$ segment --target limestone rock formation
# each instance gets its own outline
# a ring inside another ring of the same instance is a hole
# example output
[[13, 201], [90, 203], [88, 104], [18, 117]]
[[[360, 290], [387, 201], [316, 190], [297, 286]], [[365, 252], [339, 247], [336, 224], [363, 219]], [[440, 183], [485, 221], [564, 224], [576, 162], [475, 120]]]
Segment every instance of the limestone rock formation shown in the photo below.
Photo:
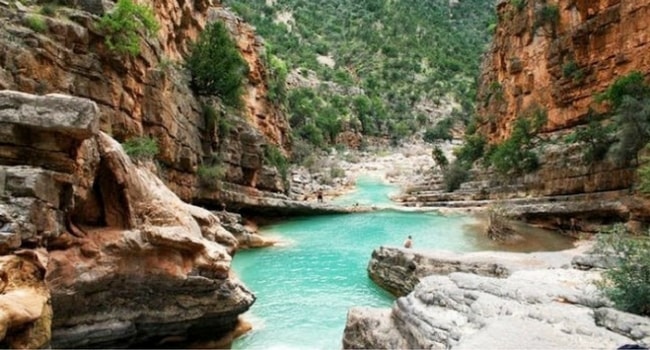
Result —
[[[588, 162], [583, 159], [585, 145], [567, 143], [566, 136], [587, 124], [591, 109], [603, 113], [607, 106], [595, 102], [595, 97], [604, 91], [618, 79], [636, 70], [648, 76], [650, 70], [650, 40], [647, 35], [650, 0], [613, 0], [577, 1], [570, 0], [516, 1], [499, 0], [497, 7], [498, 22], [491, 47], [484, 57], [477, 98], [478, 132], [492, 144], [500, 143], [510, 136], [517, 119], [536, 109], [546, 112], [548, 120], [542, 129], [536, 151], [539, 155], [539, 169], [529, 174], [503, 176], [485, 169], [474, 169], [471, 180], [453, 194], [442, 193], [437, 182], [412, 191], [404, 199], [409, 205], [444, 206], [463, 206], [461, 200], [488, 201], [502, 200], [504, 204], [513, 206], [521, 219], [568, 232], [572, 231], [572, 222], [593, 232], [601, 224], [615, 221], [646, 222], [650, 219], [639, 198], [632, 195], [636, 172], [635, 166], [607, 159], [601, 162]], [[492, 202], [466, 203], [483, 206]]]
[[3, 348], [47, 348], [50, 344], [52, 316], [52, 310], [50, 293], [43, 279], [45, 272], [46, 257], [43, 251], [16, 251], [14, 255], [7, 255], [0, 257], [0, 337]]
[[[38, 94], [59, 93], [88, 98], [96, 102], [100, 112], [100, 129], [121, 142], [140, 135], [156, 138], [160, 151], [155, 160], [160, 164], [158, 174], [182, 200], [191, 201], [198, 191], [209, 190], [201, 186], [196, 172], [201, 165], [209, 163], [213, 153], [220, 153], [225, 159], [224, 164], [229, 170], [224, 181], [255, 188], [260, 184], [268, 191], [283, 192], [279, 175], [263, 171], [263, 145], [272, 144], [284, 149], [289, 147], [288, 124], [282, 112], [267, 99], [266, 70], [262, 58], [263, 44], [255, 35], [253, 28], [225, 10], [218, 1], [209, 0], [189, 1], [168, 0], [143, 2], [152, 7], [162, 29], [153, 38], [140, 40], [141, 53], [136, 56], [119, 56], [109, 51], [96, 24], [100, 15], [113, 6], [111, 1], [62, 1], [53, 15], [45, 15], [37, 1], [0, 2], [0, 89], [9, 89]], [[187, 72], [182, 67], [183, 59], [188, 55], [190, 46], [208, 22], [214, 20], [223, 20], [234, 36], [244, 58], [249, 64], [249, 73], [243, 98], [245, 107], [236, 113], [220, 112], [236, 124], [225, 137], [220, 137], [207, 127], [203, 114], [204, 105], [216, 105], [220, 111], [218, 100], [195, 97], [189, 87]], [[34, 30], [28, 25], [33, 17], [44, 23], [44, 29]], [[220, 147], [223, 138], [228, 139], [228, 146]], [[275, 182], [271, 179], [260, 180], [259, 177], [275, 177]]]
[[[99, 111], [95, 103], [85, 99], [59, 95], [35, 96], [17, 92], [1, 91], [0, 96], [0, 124], [4, 133], [0, 172], [0, 246], [7, 262], [0, 266], [0, 276], [8, 277], [9, 284], [0, 295], [0, 330], [6, 330], [5, 342], [11, 346], [25, 339], [25, 332], [35, 332], [28, 347], [41, 347], [50, 344], [50, 323], [52, 332], [51, 346], [59, 347], [160, 346], [172, 340], [218, 338], [233, 330], [238, 322], [238, 315], [247, 310], [255, 298], [230, 272], [231, 255], [238, 245], [237, 239], [222, 227], [218, 217], [204, 209], [185, 203], [156, 177], [146, 164], [134, 164], [114, 139], [98, 131]], [[37, 277], [11, 282], [20, 258], [36, 254], [24, 249], [45, 249], [46, 262], [41, 264]], [[34, 295], [29, 308], [20, 309], [21, 297], [28, 297]]]
[[[391, 309], [352, 308], [349, 312], [343, 340], [343, 348], [403, 348], [466, 349], [487, 348], [512, 349], [523, 348], [615, 348], [627, 344], [648, 344], [650, 320], [611, 309], [607, 300], [600, 296], [592, 282], [600, 277], [598, 271], [584, 271], [568, 268], [558, 268], [558, 264], [567, 264], [577, 252], [540, 253], [530, 254], [476, 253], [465, 256], [453, 257], [447, 254], [391, 248], [381, 248], [372, 259], [381, 261], [390, 256], [391, 263], [381, 265], [382, 272], [375, 274], [391, 278], [402, 278], [400, 271], [407, 269], [415, 260], [423, 265], [432, 261], [432, 267], [421, 266], [412, 271], [431, 269], [428, 276], [419, 278], [419, 282], [407, 296], [398, 298]], [[494, 261], [499, 261], [501, 272], [499, 277], [492, 274]], [[469, 266], [478, 273], [467, 271]]]

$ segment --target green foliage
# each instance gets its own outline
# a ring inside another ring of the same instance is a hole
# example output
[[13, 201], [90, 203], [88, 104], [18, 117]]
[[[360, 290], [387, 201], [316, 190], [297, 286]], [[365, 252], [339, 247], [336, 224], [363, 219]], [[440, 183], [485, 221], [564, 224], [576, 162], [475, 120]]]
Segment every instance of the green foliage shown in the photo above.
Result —
[[191, 75], [191, 87], [196, 93], [204, 95], [215, 95], [220, 97], [225, 105], [233, 107], [239, 107], [241, 103], [240, 97], [243, 90], [243, 79], [248, 72], [248, 66], [246, 62], [241, 56], [235, 43], [222, 23], [217, 21], [209, 24], [192, 46], [191, 53], [186, 62]]
[[603, 93], [597, 96], [598, 101], [609, 101], [613, 110], [618, 109], [621, 105], [625, 96], [634, 97], [632, 98], [639, 99], [650, 94], [650, 86], [645, 83], [644, 75], [638, 71], [634, 71], [627, 75], [619, 78]]
[[535, 32], [540, 27], [550, 26], [552, 36], [555, 37], [557, 28], [560, 18], [560, 12], [558, 6], [553, 4], [543, 4], [535, 13], [535, 19], [533, 31]]
[[332, 179], [345, 177], [346, 172], [345, 171], [343, 168], [336, 166], [332, 166], [330, 169], [330, 175]]
[[264, 150], [264, 158], [265, 164], [275, 167], [281, 175], [282, 179], [286, 181], [288, 174], [289, 163], [286, 158], [279, 149], [279, 148], [273, 145], [267, 144]]
[[437, 123], [434, 128], [428, 128], [425, 132], [422, 139], [426, 142], [432, 143], [441, 140], [447, 140], [451, 141], [453, 138], [451, 133], [451, 129], [453, 126], [453, 120], [450, 118], [445, 118]]
[[440, 147], [440, 146], [436, 145], [432, 150], [432, 157], [434, 161], [440, 168], [442, 170], [446, 169], [449, 164], [449, 161]]
[[590, 163], [600, 161], [604, 159], [611, 146], [614, 141], [613, 135], [616, 125], [612, 123], [604, 125], [600, 122], [591, 114], [588, 120], [587, 127], [579, 129], [567, 137], [566, 141], [569, 143], [584, 143], [586, 147], [584, 148], [583, 158], [585, 162]]
[[525, 8], [526, 4], [526, 0], [510, 0], [511, 5], [515, 7], [518, 10], [516, 11], [521, 11]]
[[219, 164], [214, 164], [212, 165], [200, 165], [198, 168], [197, 173], [201, 185], [209, 189], [218, 189], [220, 181], [224, 180], [226, 173], [226, 169], [223, 165]]
[[582, 82], [585, 77], [585, 69], [580, 67], [574, 60], [568, 60], [562, 67], [563, 77], [572, 79], [577, 82]]
[[632, 236], [628, 233], [623, 225], [617, 225], [598, 236], [597, 252], [603, 254], [614, 262], [614, 266], [603, 273], [603, 280], [597, 283], [598, 288], [613, 301], [616, 307], [624, 311], [650, 317], [650, 239], [647, 235], [639, 236]]
[[463, 146], [456, 151], [456, 156], [458, 161], [470, 165], [483, 156], [485, 148], [487, 142], [483, 136], [479, 134], [466, 134]]
[[214, 129], [218, 124], [220, 117], [219, 119], [219, 114], [213, 106], [209, 104], [204, 104], [202, 107], [203, 115], [205, 124], [207, 129], [210, 130]]
[[43, 4], [39, 12], [43, 15], [46, 16], [52, 16], [56, 15], [57, 9], [57, 5], [52, 3], [47, 3]]
[[648, 159], [645, 159], [646, 163], [640, 167], [637, 172], [638, 176], [638, 182], [637, 187], [640, 192], [646, 194], [646, 195], [650, 194], [650, 162], [648, 162]]
[[137, 137], [128, 140], [122, 144], [125, 153], [135, 160], [151, 160], [159, 153], [159, 149], [156, 140], [151, 137]]
[[42, 33], [46, 31], [48, 27], [43, 17], [35, 15], [27, 15], [24, 20], [26, 25], [35, 32]]
[[534, 137], [546, 122], [546, 112], [539, 108], [534, 108], [519, 118], [515, 122], [511, 136], [499, 145], [491, 152], [490, 159], [490, 163], [494, 166], [495, 170], [503, 175], [511, 173], [522, 174], [530, 172], [538, 168], [538, 159], [536, 153], [532, 150]]
[[629, 96], [624, 96], [620, 105], [617, 109], [614, 116], [614, 123], [618, 126], [617, 137], [617, 141], [614, 145], [612, 151], [615, 159], [622, 162], [628, 162], [634, 159], [638, 164], [638, 153], [650, 140], [650, 96], [639, 99]]
[[443, 174], [443, 181], [445, 189], [448, 193], [454, 191], [459, 188], [461, 184], [465, 182], [469, 177], [469, 173], [470, 165], [466, 163], [457, 160], [451, 164], [451, 165], [444, 169]]
[[103, 15], [99, 22], [99, 27], [105, 36], [105, 42], [109, 50], [117, 53], [121, 55], [128, 55], [135, 56], [140, 53], [140, 32], [144, 30], [147, 36], [153, 35], [158, 31], [160, 27], [151, 9], [145, 6], [134, 3], [132, 0], [118, 0], [116, 5], [112, 11]]
[[[490, 34], [485, 30], [495, 17], [493, 3], [482, 0], [464, 0], [453, 6], [443, 1], [382, 0], [362, 1], [333, 0], [324, 2], [297, 0], [276, 0], [272, 7], [258, 0], [226, 0], [225, 3], [254, 25], [269, 47], [266, 54], [275, 56], [285, 64], [288, 72], [296, 71], [316, 82], [311, 95], [291, 89], [287, 94], [288, 112], [296, 136], [307, 135], [317, 142], [333, 144], [344, 123], [348, 121], [359, 121], [361, 134], [386, 137], [396, 141], [413, 133], [417, 116], [416, 108], [425, 103], [453, 99], [472, 110], [475, 96], [475, 78], [479, 71], [480, 57], [490, 39]], [[316, 57], [327, 54], [335, 63], [334, 67], [320, 64]], [[294, 19], [288, 25], [277, 20], [285, 12], [290, 12]], [[271, 97], [276, 94], [270, 83]]]
[[272, 54], [268, 56], [268, 69], [269, 73], [268, 84], [268, 93], [269, 99], [278, 103], [284, 103], [287, 97], [286, 84], [286, 79], [288, 75], [288, 69], [286, 64], [283, 60]]
[[638, 163], [638, 153], [650, 140], [650, 86], [646, 83], [643, 75], [639, 72], [633, 72], [618, 79], [603, 93], [596, 97], [600, 101], [608, 101], [612, 107], [613, 111], [613, 124], [617, 126], [616, 135], [616, 141], [613, 146], [611, 151], [615, 159], [620, 162], [626, 163], [634, 159]]

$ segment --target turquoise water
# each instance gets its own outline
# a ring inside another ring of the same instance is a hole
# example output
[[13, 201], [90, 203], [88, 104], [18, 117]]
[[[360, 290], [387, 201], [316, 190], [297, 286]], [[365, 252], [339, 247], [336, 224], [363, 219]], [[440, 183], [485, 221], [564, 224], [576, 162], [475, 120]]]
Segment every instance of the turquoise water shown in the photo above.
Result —
[[[340, 349], [347, 311], [351, 306], [389, 307], [393, 300], [391, 296], [374, 285], [367, 276], [366, 267], [373, 250], [382, 245], [400, 247], [407, 235], [413, 235], [414, 248], [442, 249], [460, 252], [494, 249], [491, 243], [471, 229], [476, 219], [463, 216], [446, 217], [433, 213], [415, 213], [388, 210], [368, 213], [314, 217], [295, 219], [262, 228], [262, 234], [281, 237], [285, 243], [281, 246], [237, 252], [233, 262], [233, 268], [246, 285], [257, 295], [257, 301], [244, 318], [253, 324], [253, 330], [235, 342], [232, 348], [243, 349], [295, 348], [300, 349]], [[380, 204], [389, 204], [387, 194], [396, 191], [394, 187], [371, 181], [358, 182], [359, 190], [340, 200], [341, 203]]]

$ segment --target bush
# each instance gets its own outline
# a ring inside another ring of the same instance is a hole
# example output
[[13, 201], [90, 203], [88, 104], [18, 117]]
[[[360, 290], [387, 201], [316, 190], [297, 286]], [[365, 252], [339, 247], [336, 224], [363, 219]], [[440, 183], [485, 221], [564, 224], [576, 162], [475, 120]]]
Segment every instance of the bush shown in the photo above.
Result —
[[516, 11], [520, 11], [524, 9], [526, 5], [526, 0], [510, 0], [510, 3], [518, 10]]
[[437, 123], [434, 128], [427, 129], [424, 134], [423, 139], [425, 142], [432, 143], [439, 140], [447, 140], [451, 141], [452, 139], [451, 129], [453, 125], [453, 122], [451, 118], [445, 118]]
[[614, 145], [612, 152], [616, 160], [626, 163], [634, 159], [638, 165], [638, 153], [650, 140], [650, 85], [646, 84], [643, 75], [638, 72], [634, 72], [618, 79], [602, 94], [597, 97], [601, 100], [606, 100], [610, 102], [614, 110], [614, 120], [613, 124], [617, 127], [616, 137], [617, 141]]
[[456, 156], [459, 161], [470, 164], [470, 165], [483, 156], [485, 148], [487, 142], [483, 136], [479, 134], [473, 134], [465, 137], [465, 141], [462, 147], [456, 151]]
[[341, 178], [345, 177], [346, 173], [344, 169], [340, 167], [336, 166], [332, 166], [330, 169], [330, 177], [333, 179], [337, 178]]
[[590, 163], [600, 161], [604, 159], [614, 140], [612, 133], [613, 133], [615, 125], [611, 123], [604, 126], [594, 116], [590, 116], [588, 120], [588, 125], [584, 128], [579, 129], [567, 137], [566, 141], [570, 143], [576, 143], [580, 142], [586, 144], [583, 153], [583, 158], [585, 162]]
[[535, 19], [533, 31], [537, 31], [537, 28], [545, 26], [550, 24], [551, 30], [551, 35], [554, 37], [556, 34], [557, 26], [559, 22], [560, 18], [560, 14], [559, 9], [557, 5], [546, 4], [536, 11], [535, 15]]
[[42, 17], [35, 15], [29, 15], [25, 17], [25, 24], [31, 29], [36, 32], [41, 33], [45, 32], [47, 29], [47, 25], [45, 21]]
[[447, 158], [441, 148], [437, 145], [433, 148], [432, 153], [432, 157], [434, 161], [439, 167], [441, 170], [445, 170], [449, 164], [449, 162]]
[[282, 179], [286, 181], [288, 174], [289, 163], [278, 147], [269, 144], [265, 146], [264, 153], [264, 160], [267, 165], [274, 166], [278, 171], [281, 175]]
[[220, 22], [213, 22], [201, 33], [198, 39], [192, 46], [191, 54], [186, 63], [191, 75], [191, 87], [198, 94], [219, 96], [225, 105], [233, 107], [239, 107], [241, 103], [240, 99], [243, 89], [243, 79], [248, 72], [248, 66], [246, 62], [241, 56], [237, 47], [224, 25]]
[[159, 153], [159, 149], [156, 140], [151, 137], [136, 137], [128, 140], [122, 144], [125, 153], [135, 160], [151, 160]]
[[603, 273], [603, 280], [597, 283], [598, 288], [613, 301], [616, 307], [624, 311], [650, 317], [650, 236], [630, 236], [622, 225], [617, 225], [598, 237], [599, 238], [596, 251], [613, 260], [615, 265]]
[[461, 184], [465, 182], [469, 177], [469, 164], [458, 161], [455, 161], [448, 167], [443, 171], [443, 181], [446, 191], [450, 192], [454, 191], [459, 188]]
[[218, 189], [220, 181], [225, 178], [226, 171], [225, 167], [219, 164], [215, 164], [210, 166], [202, 165], [198, 167], [197, 174], [201, 184], [207, 188], [212, 189]]
[[563, 77], [572, 79], [576, 82], [582, 82], [585, 77], [585, 70], [578, 65], [574, 60], [567, 61], [562, 67], [562, 71]]
[[535, 107], [527, 112], [516, 120], [510, 137], [491, 151], [490, 162], [498, 172], [504, 175], [511, 173], [518, 175], [530, 172], [538, 168], [539, 163], [536, 153], [532, 151], [534, 137], [545, 123], [547, 119], [545, 110]]
[[638, 99], [648, 95], [650, 91], [650, 87], [645, 82], [643, 74], [637, 70], [627, 75], [619, 78], [603, 93], [597, 96], [597, 101], [609, 101], [611, 104], [613, 109], [615, 110], [620, 107], [625, 96], [629, 96]]
[[650, 194], [650, 163], [647, 163], [639, 168], [638, 171], [638, 182], [639, 180], [638, 187], [639, 191], [647, 195]]
[[105, 33], [105, 42], [110, 51], [120, 54], [127, 54], [133, 56], [137, 56], [140, 52], [139, 38], [140, 31], [144, 30], [147, 36], [151, 36], [158, 31], [160, 27], [151, 9], [142, 5], [138, 5], [131, 0], [118, 0], [117, 4], [111, 12], [103, 15], [99, 22], [99, 28]]

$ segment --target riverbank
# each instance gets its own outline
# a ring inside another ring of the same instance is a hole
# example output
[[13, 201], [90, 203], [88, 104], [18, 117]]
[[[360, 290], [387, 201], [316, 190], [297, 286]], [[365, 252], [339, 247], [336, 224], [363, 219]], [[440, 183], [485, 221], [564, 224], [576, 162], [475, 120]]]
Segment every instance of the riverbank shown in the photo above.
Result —
[[406, 295], [397, 300], [389, 310], [358, 307], [349, 310], [343, 339], [343, 348], [449, 348], [462, 349], [485, 348], [615, 348], [627, 344], [650, 344], [650, 319], [622, 312], [611, 308], [611, 303], [600, 294], [592, 282], [600, 279], [600, 273], [598, 260], [588, 254], [589, 244], [582, 242], [576, 248], [559, 252], [521, 254], [517, 253], [487, 252], [463, 254], [381, 247], [374, 251], [368, 269], [370, 276], [381, 285], [399, 295]]

